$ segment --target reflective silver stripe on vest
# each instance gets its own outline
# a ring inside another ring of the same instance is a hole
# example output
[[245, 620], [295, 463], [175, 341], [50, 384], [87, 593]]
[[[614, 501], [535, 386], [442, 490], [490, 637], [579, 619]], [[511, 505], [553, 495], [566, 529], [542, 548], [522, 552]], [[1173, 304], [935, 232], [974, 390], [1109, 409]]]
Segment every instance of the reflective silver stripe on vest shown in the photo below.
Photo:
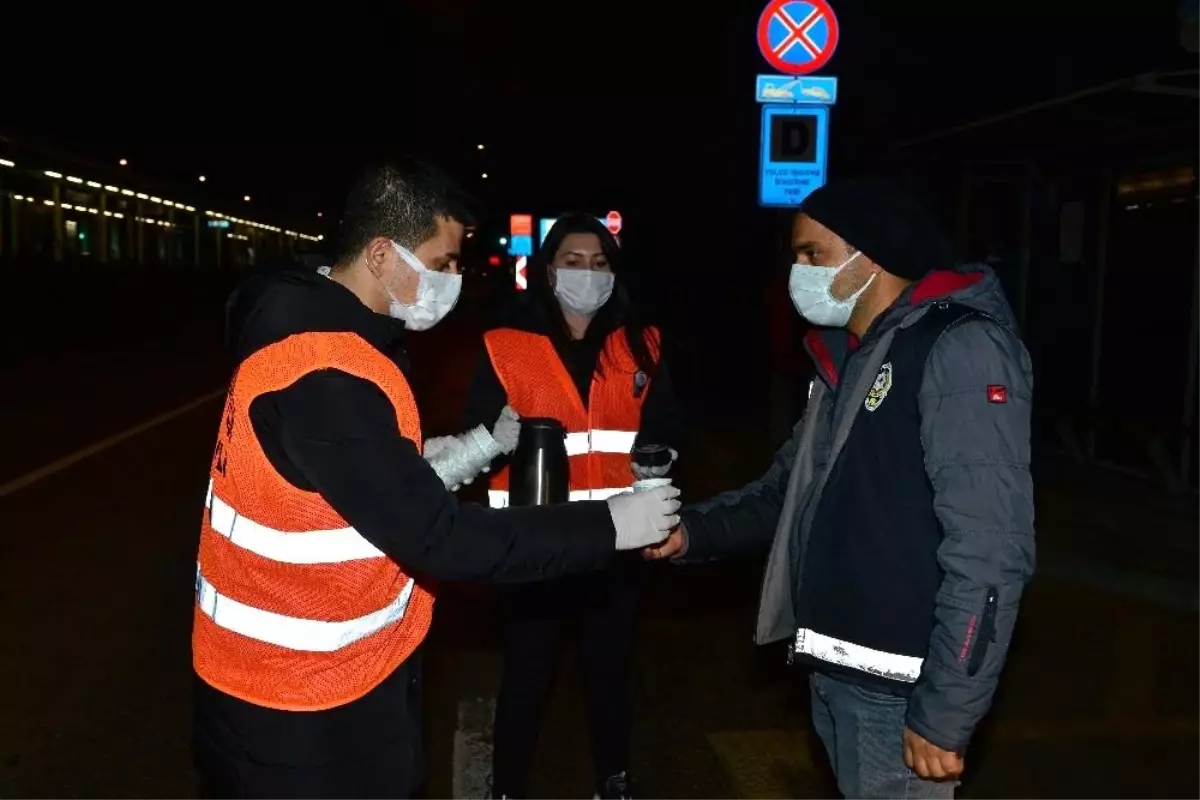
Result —
[[588, 432], [583, 432], [567, 433], [565, 443], [567, 456], [573, 456], [583, 455], [589, 452], [590, 445]]
[[197, 563], [196, 594], [198, 606], [218, 626], [250, 638], [296, 651], [313, 652], [333, 652], [375, 633], [403, 618], [416, 583], [410, 578], [394, 599], [386, 606], [376, 611], [355, 619], [336, 622], [287, 616], [253, 607], [221, 594], [202, 574]]
[[[392, 601], [382, 608], [356, 619], [334, 622], [289, 616], [253, 607], [220, 593], [203, 575], [201, 565], [197, 563], [195, 591], [198, 605], [217, 625], [250, 638], [298, 651], [315, 652], [332, 652], [381, 630], [404, 616], [415, 585], [411, 577]], [[329, 530], [291, 532], [275, 530], [237, 513], [235, 509], [216, 495], [211, 478], [206, 499], [211, 529], [240, 548], [279, 563], [302, 565], [342, 563], [385, 556], [351, 527]]]
[[590, 442], [591, 452], [628, 454], [632, 452], [635, 443], [637, 431], [593, 429], [591, 433]]
[[808, 629], [799, 629], [796, 634], [794, 648], [795, 653], [807, 655], [819, 660], [858, 670], [889, 679], [911, 683], [919, 679], [923, 658], [884, 652], [846, 641], [835, 639]]
[[[603, 500], [620, 493], [632, 491], [632, 486], [626, 486], [628, 487], [604, 488], [571, 492], [570, 500]], [[581, 496], [576, 497], [577, 494]]]
[[567, 433], [565, 444], [567, 456], [574, 456], [583, 455], [589, 452], [627, 454], [631, 453], [636, 439], [636, 431], [595, 429], [590, 431]]
[[[568, 502], [584, 500], [602, 500], [619, 493], [631, 491], [631, 487], [620, 487], [616, 488], [605, 488], [589, 490], [573, 490], [569, 492]], [[509, 492], [505, 490], [488, 490], [489, 507], [497, 509], [507, 508], [509, 504]]]
[[355, 560], [384, 557], [383, 553], [373, 546], [352, 527], [329, 530], [290, 532], [275, 530], [239, 514], [229, 505], [214, 494], [213, 483], [210, 479], [206, 505], [210, 511], [210, 525], [215, 532], [225, 537], [237, 546], [274, 561], [291, 564], [321, 564], [342, 563]]

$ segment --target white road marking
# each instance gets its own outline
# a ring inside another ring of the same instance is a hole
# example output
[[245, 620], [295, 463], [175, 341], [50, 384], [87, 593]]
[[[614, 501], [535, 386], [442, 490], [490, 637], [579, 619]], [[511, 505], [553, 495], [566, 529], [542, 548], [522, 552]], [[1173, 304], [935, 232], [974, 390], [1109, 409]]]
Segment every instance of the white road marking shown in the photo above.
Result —
[[154, 417], [130, 428], [99, 441], [10, 481], [0, 486], [0, 497], [10, 495], [114, 446], [206, 404], [225, 395], [227, 389], [223, 388], [208, 393], [177, 408]]
[[490, 782], [492, 762], [492, 728], [495, 706], [494, 697], [473, 697], [460, 700], [457, 713], [457, 722], [453, 743], [453, 757], [452, 796], [456, 800], [485, 800], [491, 796]]

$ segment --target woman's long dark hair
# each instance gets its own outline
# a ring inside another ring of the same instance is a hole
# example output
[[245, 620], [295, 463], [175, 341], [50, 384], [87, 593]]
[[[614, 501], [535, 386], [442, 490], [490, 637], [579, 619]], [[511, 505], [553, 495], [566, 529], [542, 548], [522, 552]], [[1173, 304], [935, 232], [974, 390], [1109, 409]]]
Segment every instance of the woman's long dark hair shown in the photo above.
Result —
[[[611, 233], [597, 218], [585, 213], [575, 212], [560, 217], [551, 228], [538, 252], [530, 260], [527, 269], [528, 288], [532, 298], [550, 320], [550, 335], [557, 347], [564, 347], [571, 339], [570, 331], [549, 279], [549, 268], [564, 239], [570, 234], [587, 233], [596, 235], [615, 277], [612, 296], [597, 312], [587, 329], [584, 340], [603, 354], [603, 341], [616, 329], [623, 326], [628, 347], [639, 369], [651, 377], [655, 374], [656, 364], [650, 353], [644, 334], [645, 325], [631, 302], [624, 280], [624, 264], [620, 247]], [[597, 371], [603, 374], [604, 366], [602, 356], [597, 362]]]

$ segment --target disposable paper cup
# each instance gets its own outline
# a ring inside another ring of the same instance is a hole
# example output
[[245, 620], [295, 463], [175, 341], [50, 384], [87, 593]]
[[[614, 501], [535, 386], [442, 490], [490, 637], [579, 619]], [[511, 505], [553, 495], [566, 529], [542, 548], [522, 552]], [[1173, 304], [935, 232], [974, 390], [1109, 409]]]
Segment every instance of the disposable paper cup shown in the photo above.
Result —
[[672, 479], [668, 478], [652, 478], [637, 481], [633, 484], [632, 488], [634, 492], [642, 492], [665, 486], [672, 485]]

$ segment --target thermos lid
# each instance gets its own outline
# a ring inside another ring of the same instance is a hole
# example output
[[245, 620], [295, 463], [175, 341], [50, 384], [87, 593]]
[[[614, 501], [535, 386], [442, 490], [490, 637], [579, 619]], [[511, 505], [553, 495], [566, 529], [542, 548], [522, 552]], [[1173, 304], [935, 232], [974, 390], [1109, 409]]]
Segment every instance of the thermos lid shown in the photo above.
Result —
[[522, 431], [528, 430], [532, 432], [535, 431], [545, 434], [559, 434], [565, 438], [566, 434], [565, 426], [558, 419], [550, 418], [529, 417], [520, 419]]

